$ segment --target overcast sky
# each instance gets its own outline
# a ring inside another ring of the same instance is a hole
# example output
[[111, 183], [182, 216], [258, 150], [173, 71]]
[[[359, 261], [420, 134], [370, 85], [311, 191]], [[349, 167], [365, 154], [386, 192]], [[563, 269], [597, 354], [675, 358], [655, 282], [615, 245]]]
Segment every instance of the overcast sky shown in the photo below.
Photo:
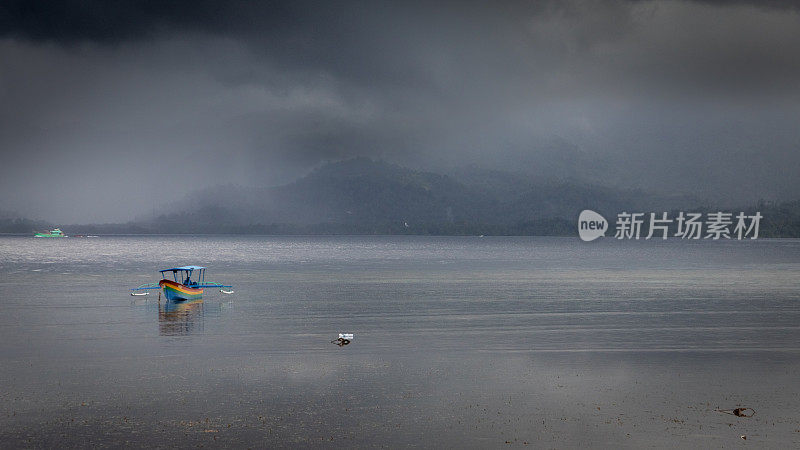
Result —
[[730, 200], [800, 198], [800, 9], [795, 2], [505, 1], [470, 2], [223, 1], [8, 1], [0, 3], [0, 209], [63, 223], [127, 220], [194, 189], [228, 183], [263, 186], [286, 183], [323, 161], [365, 155], [434, 170], [472, 164], [529, 171], [554, 159], [595, 169], [609, 183]]

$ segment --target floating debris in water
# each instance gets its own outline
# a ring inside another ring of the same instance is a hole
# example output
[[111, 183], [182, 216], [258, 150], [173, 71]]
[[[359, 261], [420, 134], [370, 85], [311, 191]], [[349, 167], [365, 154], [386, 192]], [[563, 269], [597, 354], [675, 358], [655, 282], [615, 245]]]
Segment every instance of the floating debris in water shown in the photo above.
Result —
[[330, 342], [333, 343], [341, 347], [341, 346], [348, 345], [354, 337], [354, 334], [350, 333], [339, 333], [339, 338]]
[[731, 410], [727, 410], [717, 409], [715, 411], [740, 417], [748, 418], [753, 416], [755, 414], [755, 410], [746, 407], [744, 408], [736, 408]]

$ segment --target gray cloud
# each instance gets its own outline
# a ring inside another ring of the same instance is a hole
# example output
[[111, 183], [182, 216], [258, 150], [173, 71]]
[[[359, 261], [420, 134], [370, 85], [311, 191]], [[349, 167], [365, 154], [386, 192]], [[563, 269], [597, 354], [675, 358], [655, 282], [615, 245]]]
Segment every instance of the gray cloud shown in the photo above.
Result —
[[191, 190], [220, 183], [283, 184], [321, 161], [366, 154], [420, 167], [444, 168], [469, 163], [541, 173], [541, 167], [561, 167], [549, 175], [684, 192], [726, 201], [797, 197], [800, 135], [800, 15], [795, 2], [469, 2], [440, 3], [272, 2], [8, 2], [0, 6], [0, 95], [1, 207], [55, 220], [78, 221], [123, 220]]

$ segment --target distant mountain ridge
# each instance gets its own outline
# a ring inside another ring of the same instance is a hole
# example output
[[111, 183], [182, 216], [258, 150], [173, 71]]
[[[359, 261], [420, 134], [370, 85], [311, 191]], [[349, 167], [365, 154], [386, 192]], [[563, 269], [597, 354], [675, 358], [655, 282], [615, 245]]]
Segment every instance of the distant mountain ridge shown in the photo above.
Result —
[[[612, 222], [619, 211], [644, 212], [679, 211], [694, 212], [760, 210], [764, 216], [761, 237], [800, 237], [800, 201], [777, 204], [764, 203], [740, 209], [706, 205], [700, 199], [683, 195], [659, 195], [636, 190], [626, 190], [569, 181], [540, 181], [524, 174], [474, 167], [466, 167], [446, 173], [436, 173], [365, 158], [357, 158], [324, 165], [292, 183], [270, 188], [227, 185], [195, 191], [182, 201], [169, 205], [162, 214], [119, 224], [61, 225], [68, 234], [129, 234], [165, 233], [196, 234], [350, 234], [487, 235], [576, 235], [576, 219], [582, 209], [591, 209], [602, 214]], [[7, 218], [0, 225], [0, 232], [27, 233], [34, 224], [41, 229], [53, 224]]]
[[177, 232], [211, 232], [261, 229], [265, 232], [294, 229], [314, 233], [324, 232], [446, 234], [492, 232], [505, 234], [514, 230], [537, 231], [546, 234], [564, 234], [582, 209], [590, 208], [603, 212], [614, 212], [623, 209], [665, 210], [698, 202], [685, 196], [668, 197], [573, 183], [539, 183], [523, 175], [494, 170], [467, 168], [447, 174], [416, 170], [363, 157], [327, 164], [290, 184], [272, 188], [248, 188], [225, 186], [196, 192], [188, 197], [182, 212], [160, 215], [150, 225], [155, 229]]
[[18, 213], [4, 210], [0, 210], [0, 233], [30, 233], [34, 231], [40, 231], [49, 230], [51, 226], [49, 222], [41, 220], [35, 220], [21, 217]]

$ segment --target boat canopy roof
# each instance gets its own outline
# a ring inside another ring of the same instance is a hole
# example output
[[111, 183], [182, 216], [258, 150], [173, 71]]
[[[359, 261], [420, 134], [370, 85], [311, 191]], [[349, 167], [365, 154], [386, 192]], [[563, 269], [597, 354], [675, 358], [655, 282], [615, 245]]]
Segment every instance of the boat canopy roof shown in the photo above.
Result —
[[204, 269], [206, 269], [206, 267], [196, 266], [182, 266], [184, 267], [179, 267], [168, 269], [158, 271], [162, 273], [167, 272], [188, 271], [190, 271]]

